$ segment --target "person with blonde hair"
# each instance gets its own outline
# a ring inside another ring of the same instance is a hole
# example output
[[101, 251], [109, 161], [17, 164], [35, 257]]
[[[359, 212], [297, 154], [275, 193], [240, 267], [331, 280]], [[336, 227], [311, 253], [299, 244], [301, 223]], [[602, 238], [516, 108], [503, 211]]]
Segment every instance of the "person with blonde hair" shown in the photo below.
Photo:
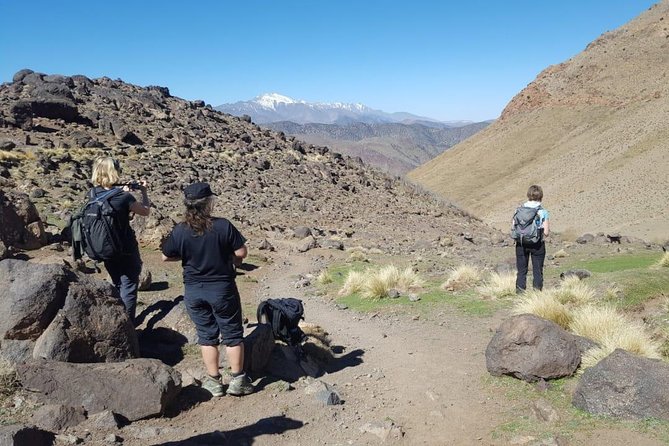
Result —
[[226, 392], [231, 395], [242, 396], [254, 391], [250, 378], [243, 371], [244, 351], [241, 302], [235, 279], [236, 274], [235, 265], [239, 266], [247, 254], [246, 240], [229, 220], [212, 216], [214, 195], [208, 183], [196, 182], [185, 188], [185, 220], [175, 227], [162, 245], [163, 261], [182, 261], [184, 288], [184, 302], [188, 313], [196, 327], [203, 360], [207, 372], [202, 381], [202, 387], [214, 396], [223, 396], [224, 391], [219, 370], [219, 346], [222, 338], [232, 375]]
[[89, 191], [87, 198], [91, 200], [107, 196], [109, 203], [114, 211], [114, 223], [118, 232], [121, 252], [113, 257], [103, 261], [106, 269], [110, 276], [114, 286], [118, 289], [120, 296], [129, 317], [134, 324], [135, 318], [138, 286], [142, 265], [138, 243], [134, 232], [130, 225], [131, 213], [147, 217], [150, 213], [150, 203], [147, 193], [147, 185], [145, 181], [133, 183], [133, 189], [138, 189], [141, 194], [141, 202], [138, 202], [134, 195], [130, 193], [131, 185], [117, 186], [120, 180], [121, 170], [120, 163], [111, 157], [98, 157], [93, 163], [91, 181], [94, 187]]

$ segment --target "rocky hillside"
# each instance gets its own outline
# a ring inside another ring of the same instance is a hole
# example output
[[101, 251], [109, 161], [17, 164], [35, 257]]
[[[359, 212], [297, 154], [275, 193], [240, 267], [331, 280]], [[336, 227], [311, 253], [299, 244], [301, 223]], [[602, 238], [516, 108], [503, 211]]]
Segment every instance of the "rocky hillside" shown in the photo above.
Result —
[[572, 233], [617, 231], [649, 239], [666, 239], [669, 229], [669, 194], [669, 141], [666, 120], [669, 106], [669, 2], [664, 0], [618, 30], [606, 33], [587, 46], [583, 52], [564, 62], [547, 68], [509, 103], [498, 121], [483, 131], [412, 172], [410, 178], [438, 193], [449, 197], [477, 215], [503, 229], [507, 227], [514, 207], [523, 199], [528, 186], [535, 182], [544, 186], [546, 206], [553, 211], [554, 228]]
[[289, 134], [310, 143], [329, 146], [344, 154], [360, 157], [364, 162], [395, 174], [404, 174], [440, 154], [451, 147], [476, 133], [487, 126], [490, 122], [484, 122], [458, 126], [450, 126], [438, 123], [366, 123], [358, 122], [347, 124], [323, 124], [311, 123], [302, 125], [284, 121], [265, 124], [263, 126]]
[[208, 181], [219, 195], [217, 211], [235, 221], [249, 238], [252, 248], [266, 240], [290, 239], [296, 226], [307, 226], [319, 242], [337, 247], [361, 245], [402, 252], [434, 245], [446, 238], [463, 247], [474, 246], [467, 239], [483, 245], [500, 238], [487, 227], [458, 209], [414, 187], [366, 166], [360, 160], [334, 153], [326, 147], [308, 144], [215, 110], [201, 101], [188, 101], [173, 97], [165, 87], [140, 87], [109, 78], [91, 79], [84, 76], [47, 75], [23, 69], [15, 75], [12, 82], [0, 86], [0, 181], [3, 188], [30, 194], [48, 227], [61, 226], [73, 208], [78, 207], [88, 187], [87, 180], [93, 158], [107, 152], [122, 162], [124, 180], [146, 179], [150, 182], [149, 195], [157, 210], [149, 220], [138, 219], [136, 225], [145, 242], [154, 246], [167, 227], [180, 218], [182, 186], [194, 180]]

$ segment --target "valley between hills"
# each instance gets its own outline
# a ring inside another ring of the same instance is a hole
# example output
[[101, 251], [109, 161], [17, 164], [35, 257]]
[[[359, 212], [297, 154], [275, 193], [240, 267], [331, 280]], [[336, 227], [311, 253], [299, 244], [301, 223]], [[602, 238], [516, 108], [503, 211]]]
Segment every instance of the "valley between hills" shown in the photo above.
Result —
[[[203, 102], [174, 97], [167, 86], [137, 86], [117, 79], [20, 71], [0, 88], [0, 310], [5, 315], [0, 323], [0, 439], [11, 445], [316, 445], [424, 444], [429, 445], [669, 445], [669, 404], [665, 390], [669, 380], [669, 244], [666, 193], [669, 177], [665, 123], [668, 93], [666, 83], [669, 1], [663, 1], [620, 29], [605, 34], [567, 62], [546, 69], [510, 102], [499, 119], [402, 177], [384, 172], [374, 163], [332, 149], [321, 125], [316, 139], [307, 141], [258, 123], [248, 116], [226, 114]], [[243, 397], [213, 398], [201, 389], [203, 370], [193, 326], [184, 308], [181, 265], [160, 261], [159, 245], [182, 215], [182, 188], [195, 181], [207, 181], [217, 194], [215, 213], [229, 218], [247, 238], [250, 254], [237, 272], [256, 393]], [[135, 331], [116, 301], [100, 298], [108, 274], [89, 261], [74, 263], [64, 227], [86, 194], [92, 161], [101, 154], [115, 157], [123, 167], [123, 181], [147, 180], [153, 214], [132, 219], [145, 265]], [[515, 295], [515, 249], [507, 231], [511, 215], [531, 183], [543, 184], [555, 231], [546, 241], [545, 291]], [[255, 310], [263, 299], [297, 296], [305, 305], [306, 359], [299, 360], [288, 346], [262, 337]], [[413, 151], [396, 168], [425, 161]], [[127, 377], [146, 388], [110, 384]], [[45, 305], [50, 294], [63, 294], [61, 304]], [[583, 328], [588, 315], [599, 315], [589, 332]], [[378, 137], [387, 141], [402, 139], [391, 131]], [[138, 351], [119, 348], [136, 343]]]

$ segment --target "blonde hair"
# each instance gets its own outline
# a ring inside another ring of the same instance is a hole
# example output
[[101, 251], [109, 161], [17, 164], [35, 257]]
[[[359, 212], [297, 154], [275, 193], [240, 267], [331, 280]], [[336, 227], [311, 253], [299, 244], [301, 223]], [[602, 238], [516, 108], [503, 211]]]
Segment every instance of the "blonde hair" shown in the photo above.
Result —
[[112, 157], [99, 157], [93, 162], [93, 166], [91, 180], [94, 186], [100, 186], [104, 188], [110, 188], [119, 182], [120, 176], [120, 168], [117, 162]]
[[527, 194], [528, 199], [534, 201], [538, 201], [540, 202], [543, 198], [543, 191], [541, 187], [537, 185], [533, 185], [529, 187]]

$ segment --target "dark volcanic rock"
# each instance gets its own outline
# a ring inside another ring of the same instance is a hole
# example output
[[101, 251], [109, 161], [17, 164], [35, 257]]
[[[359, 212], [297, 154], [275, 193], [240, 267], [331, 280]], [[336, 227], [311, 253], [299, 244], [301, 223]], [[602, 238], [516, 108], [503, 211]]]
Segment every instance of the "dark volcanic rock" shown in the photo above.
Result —
[[586, 370], [580, 380], [573, 396], [573, 405], [590, 413], [611, 416], [629, 418], [658, 418], [669, 419], [669, 365], [661, 361], [636, 356], [618, 348], [613, 353], [593, 367]]
[[580, 363], [581, 355], [573, 335], [567, 332], [553, 322], [528, 314], [523, 314], [507, 319], [498, 329], [486, 350], [486, 363], [488, 371], [495, 376], [510, 375], [529, 382], [533, 382], [542, 379], [554, 379], [572, 375]]
[[75, 407], [64, 406], [60, 404], [48, 404], [39, 408], [32, 416], [31, 421], [37, 426], [48, 431], [60, 431], [68, 427], [75, 426], [86, 419], [85, 413], [83, 407], [73, 408]]
[[58, 313], [44, 333], [37, 339], [33, 353], [33, 357], [80, 363], [109, 362], [121, 361], [139, 356], [139, 346], [137, 336], [133, 325], [128, 318], [124, 308], [119, 299], [117, 290], [109, 283], [93, 279], [80, 275], [78, 281], [70, 283], [64, 306]]
[[[0, 190], [0, 240], [7, 246], [13, 246], [23, 249], [36, 249], [42, 246], [40, 241], [26, 226], [33, 221], [25, 222], [32, 219], [38, 213], [25, 194], [19, 194]], [[30, 206], [22, 206], [27, 202]], [[21, 199], [25, 196], [25, 200]]]
[[54, 434], [37, 428], [33, 426], [15, 425], [7, 425], [5, 426], [0, 426], [0, 446], [53, 446], [55, 437]]
[[17, 146], [16, 145], [13, 141], [7, 140], [0, 140], [0, 150], [8, 151], [13, 149]]
[[90, 364], [76, 364], [56, 361], [38, 360], [18, 365], [17, 372], [23, 387], [38, 393], [37, 397], [43, 401], [74, 406], [83, 406], [88, 413], [97, 413], [108, 409], [130, 421], [160, 415], [179, 392], [181, 385], [180, 374], [156, 359], [133, 359], [120, 363]]
[[57, 265], [45, 265], [32, 263], [20, 260], [7, 259], [0, 262], [0, 315], [0, 339], [35, 340], [39, 337], [53, 319], [59, 309], [63, 305], [67, 291], [67, 274], [64, 267]]
[[570, 269], [560, 274], [560, 278], [563, 279], [574, 276], [580, 278], [578, 279], [582, 280], [591, 276], [592, 275], [590, 271], [583, 269]]

